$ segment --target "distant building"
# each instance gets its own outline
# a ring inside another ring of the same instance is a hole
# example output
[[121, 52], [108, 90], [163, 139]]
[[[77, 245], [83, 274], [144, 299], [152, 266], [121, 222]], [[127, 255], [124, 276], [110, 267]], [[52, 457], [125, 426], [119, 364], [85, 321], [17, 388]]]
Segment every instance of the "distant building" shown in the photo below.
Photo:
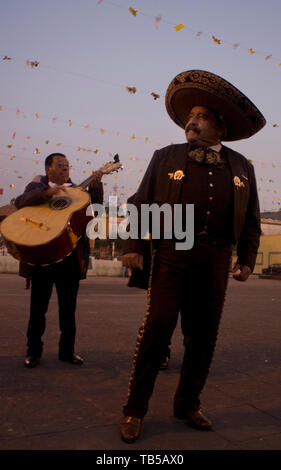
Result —
[[281, 209], [278, 211], [272, 211], [262, 212], [261, 214], [261, 218], [264, 219], [269, 220], [267, 219], [273, 220], [277, 220], [281, 221]]
[[261, 225], [262, 235], [276, 235], [281, 234], [281, 218], [280, 220], [274, 219], [270, 219], [262, 218], [261, 221]]
[[[281, 264], [281, 211], [274, 213], [275, 212], [265, 213], [262, 214], [261, 223], [262, 236], [261, 236], [259, 249], [255, 267], [254, 270], [254, 274], [262, 274], [262, 270], [268, 267], [273, 264]], [[267, 213], [270, 217], [266, 217]], [[279, 219], [276, 217], [280, 217]]]

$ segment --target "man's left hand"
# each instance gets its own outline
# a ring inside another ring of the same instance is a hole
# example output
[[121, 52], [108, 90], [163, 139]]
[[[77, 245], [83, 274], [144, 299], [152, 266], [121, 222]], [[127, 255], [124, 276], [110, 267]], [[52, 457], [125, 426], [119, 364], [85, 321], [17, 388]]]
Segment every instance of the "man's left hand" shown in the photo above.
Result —
[[251, 269], [248, 266], [244, 265], [236, 264], [233, 269], [232, 271], [234, 274], [233, 273], [233, 278], [238, 281], [246, 281], [251, 273]]

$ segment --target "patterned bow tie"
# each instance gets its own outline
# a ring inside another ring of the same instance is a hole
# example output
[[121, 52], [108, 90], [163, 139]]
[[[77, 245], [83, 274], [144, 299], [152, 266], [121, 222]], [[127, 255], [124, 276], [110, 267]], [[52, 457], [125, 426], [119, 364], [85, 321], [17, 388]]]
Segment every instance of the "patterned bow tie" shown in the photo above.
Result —
[[223, 167], [225, 163], [220, 154], [220, 153], [212, 149], [204, 147], [197, 147], [193, 149], [192, 149], [188, 152], [188, 156], [192, 159], [201, 164], [213, 165], [219, 168]]

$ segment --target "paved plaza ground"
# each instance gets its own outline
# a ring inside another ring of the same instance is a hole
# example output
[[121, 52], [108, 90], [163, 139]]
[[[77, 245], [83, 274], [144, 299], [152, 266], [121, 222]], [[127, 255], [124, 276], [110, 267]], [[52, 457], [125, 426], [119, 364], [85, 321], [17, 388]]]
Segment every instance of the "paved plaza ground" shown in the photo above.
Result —
[[23, 365], [25, 354], [25, 335], [28, 318], [30, 290], [25, 290], [24, 280], [16, 275], [0, 274], [1, 303], [0, 322], [0, 450], [146, 450], [281, 450], [281, 280], [250, 278], [245, 284], [230, 280], [217, 346], [208, 381], [202, 394], [202, 407], [215, 426], [211, 432], [202, 432], [188, 428], [185, 424], [174, 419], [172, 415], [173, 394], [177, 386], [183, 350], [180, 322], [175, 331], [172, 342], [172, 355], [168, 370], [159, 373], [141, 437], [136, 443], [129, 445], [121, 441], [119, 435], [119, 424], [122, 414], [122, 406], [125, 402], [133, 352], [138, 328], [144, 316], [146, 293], [141, 290], [127, 287], [127, 279], [115, 277], [90, 277], [81, 283], [77, 311], [77, 340], [76, 351], [86, 359], [82, 368], [57, 360], [58, 327], [57, 302], [55, 292], [51, 299], [44, 342], [44, 354], [38, 368], [26, 369]]

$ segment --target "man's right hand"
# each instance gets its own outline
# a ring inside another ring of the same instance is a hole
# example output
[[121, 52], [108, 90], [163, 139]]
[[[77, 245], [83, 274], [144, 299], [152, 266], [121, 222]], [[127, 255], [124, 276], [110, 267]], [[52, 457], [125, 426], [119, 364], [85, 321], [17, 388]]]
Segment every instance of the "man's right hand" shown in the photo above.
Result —
[[63, 186], [57, 186], [55, 187], [49, 187], [49, 188], [45, 190], [45, 195], [49, 198], [53, 197], [55, 195], [61, 190], [65, 191]]
[[127, 267], [128, 268], [134, 269], [135, 268], [143, 269], [143, 256], [137, 253], [128, 253], [124, 255], [121, 258], [123, 265]]

